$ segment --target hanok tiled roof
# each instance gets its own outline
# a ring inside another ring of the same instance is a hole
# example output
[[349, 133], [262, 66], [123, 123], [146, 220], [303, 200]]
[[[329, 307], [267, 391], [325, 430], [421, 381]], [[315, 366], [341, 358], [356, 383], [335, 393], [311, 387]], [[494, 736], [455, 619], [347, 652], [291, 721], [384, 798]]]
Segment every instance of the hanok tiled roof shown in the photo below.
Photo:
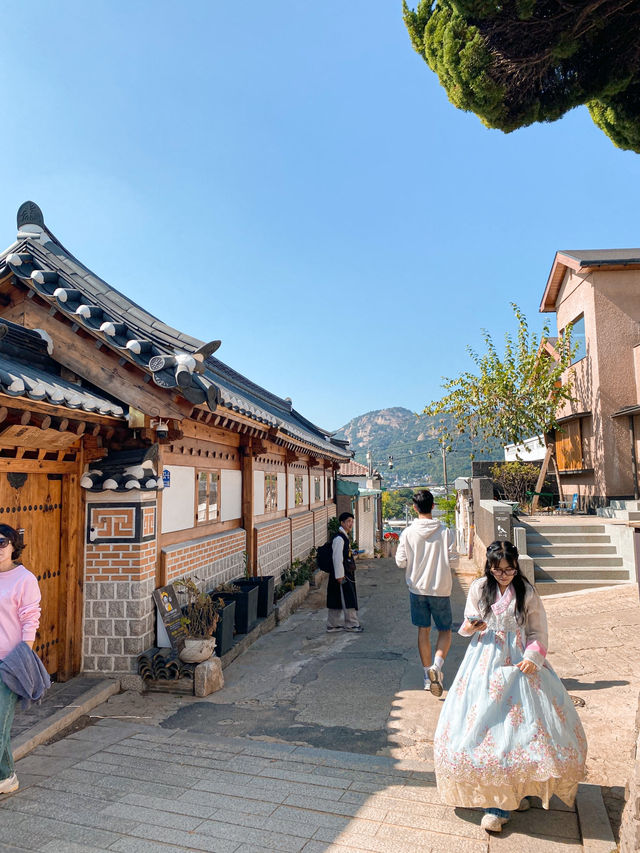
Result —
[[345, 458], [351, 456], [344, 442], [332, 439], [331, 434], [317, 427], [295, 411], [290, 401], [280, 398], [257, 385], [212, 356], [220, 341], [205, 344], [166, 325], [98, 277], [66, 250], [45, 225], [41, 210], [32, 202], [26, 202], [18, 210], [18, 240], [0, 256], [0, 277], [8, 270], [51, 305], [111, 348], [149, 374], [158, 386], [175, 390], [194, 405], [207, 404], [211, 411], [224, 408], [276, 429], [321, 451]]
[[368, 476], [368, 467], [355, 461], [349, 461], [351, 462], [341, 464], [338, 472], [340, 476]]
[[22, 397], [85, 412], [91, 412], [124, 419], [124, 410], [119, 404], [79, 384], [60, 378], [60, 367], [48, 354], [48, 342], [37, 332], [26, 329], [8, 321], [0, 321], [0, 392], [13, 397]]
[[91, 463], [88, 470], [81, 478], [80, 485], [87, 490], [96, 491], [109, 491], [128, 492], [133, 490], [154, 491], [163, 489], [163, 482], [157, 471], [157, 444], [150, 447], [112, 452], [99, 461]]

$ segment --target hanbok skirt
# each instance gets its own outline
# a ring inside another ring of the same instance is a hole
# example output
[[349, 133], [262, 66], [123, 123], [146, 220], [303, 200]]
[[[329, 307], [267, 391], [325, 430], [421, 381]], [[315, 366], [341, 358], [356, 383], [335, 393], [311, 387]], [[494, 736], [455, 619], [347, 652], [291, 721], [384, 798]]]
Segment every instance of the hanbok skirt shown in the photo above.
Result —
[[486, 630], [481, 634], [475, 634], [444, 703], [434, 739], [435, 770], [438, 790], [444, 802], [453, 806], [516, 809], [524, 796], [538, 796], [546, 809], [552, 795], [556, 795], [569, 806], [573, 804], [579, 782], [584, 778], [587, 746], [583, 728], [570, 698], [556, 673], [548, 663], [532, 675], [524, 675], [515, 665], [522, 660], [524, 650], [522, 633]]

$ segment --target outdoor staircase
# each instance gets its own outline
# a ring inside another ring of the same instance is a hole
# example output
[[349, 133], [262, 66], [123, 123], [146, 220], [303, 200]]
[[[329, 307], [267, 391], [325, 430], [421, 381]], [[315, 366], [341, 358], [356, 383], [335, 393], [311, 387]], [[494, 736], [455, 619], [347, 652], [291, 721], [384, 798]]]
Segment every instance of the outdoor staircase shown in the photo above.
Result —
[[640, 500], [612, 500], [607, 507], [598, 508], [596, 511], [597, 516], [605, 518], [613, 518], [628, 521], [640, 521]]
[[540, 595], [546, 595], [629, 583], [629, 573], [605, 529], [605, 525], [568, 520], [566, 523], [525, 525], [527, 542], [527, 554], [533, 559], [536, 587]]

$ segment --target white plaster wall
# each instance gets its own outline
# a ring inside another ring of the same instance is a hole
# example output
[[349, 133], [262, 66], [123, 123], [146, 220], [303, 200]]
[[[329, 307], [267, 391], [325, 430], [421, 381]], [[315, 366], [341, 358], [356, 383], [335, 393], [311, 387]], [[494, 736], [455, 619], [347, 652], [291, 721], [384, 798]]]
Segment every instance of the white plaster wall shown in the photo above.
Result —
[[283, 510], [286, 508], [286, 473], [277, 473], [277, 510]]
[[288, 508], [295, 508], [295, 475], [290, 474], [288, 475], [289, 481], [289, 491]]
[[242, 517], [242, 472], [238, 470], [232, 470], [222, 469], [220, 473], [221, 481], [221, 521], [234, 520]]
[[166, 466], [170, 473], [170, 486], [163, 489], [162, 496], [162, 516], [161, 533], [167, 533], [194, 527], [195, 475], [195, 468], [183, 466]]
[[265, 496], [265, 478], [264, 471], [254, 471], [254, 516], [256, 517], [264, 514]]
[[303, 506], [309, 505], [309, 476], [304, 474], [303, 479]]

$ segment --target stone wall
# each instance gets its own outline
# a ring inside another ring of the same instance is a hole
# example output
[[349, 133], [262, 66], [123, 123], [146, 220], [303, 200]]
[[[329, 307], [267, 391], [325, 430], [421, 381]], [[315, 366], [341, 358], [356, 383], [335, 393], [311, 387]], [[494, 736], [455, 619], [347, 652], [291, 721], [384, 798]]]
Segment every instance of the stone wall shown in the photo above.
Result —
[[636, 743], [633, 753], [633, 762], [630, 776], [626, 788], [626, 804], [623, 812], [620, 830], [620, 853], [636, 853], [640, 848], [640, 703], [639, 705], [635, 723]]
[[101, 492], [88, 498], [86, 525], [83, 642], [83, 671], [88, 672], [134, 672], [136, 656], [153, 644], [155, 633], [155, 618], [151, 595], [155, 585], [156, 557], [156, 512], [155, 495], [151, 501], [146, 496], [132, 495], [130, 500], [120, 501], [101, 499]]
[[261, 576], [272, 574], [275, 578], [275, 584], [279, 582], [282, 571], [291, 564], [291, 523], [289, 518], [285, 518], [256, 525], [257, 574]]
[[292, 537], [292, 559], [305, 559], [314, 545], [314, 517], [312, 512], [307, 512], [291, 517]]
[[316, 549], [327, 541], [328, 533], [327, 529], [328, 515], [328, 507], [324, 507], [313, 510], [314, 536], [314, 542]]

